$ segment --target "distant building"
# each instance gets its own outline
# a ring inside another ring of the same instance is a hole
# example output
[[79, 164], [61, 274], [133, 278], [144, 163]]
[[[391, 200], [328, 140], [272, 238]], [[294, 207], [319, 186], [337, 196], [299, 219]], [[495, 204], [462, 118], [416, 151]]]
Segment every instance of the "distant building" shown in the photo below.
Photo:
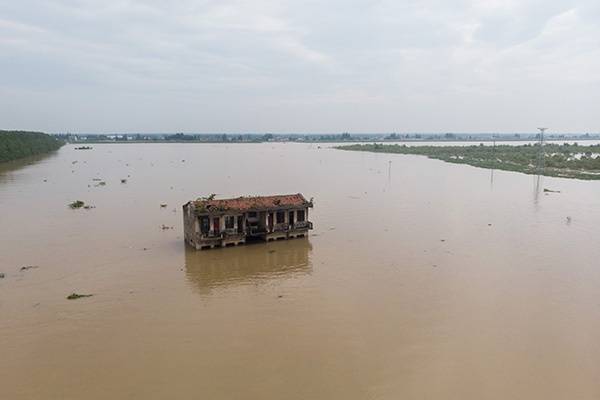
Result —
[[214, 196], [189, 202], [183, 205], [185, 241], [197, 250], [218, 247], [242, 244], [249, 240], [256, 239], [266, 241], [304, 237], [312, 227], [312, 223], [308, 219], [308, 209], [313, 206], [312, 200], [308, 201], [300, 193], [288, 195], [242, 197], [227, 199], [214, 199]]

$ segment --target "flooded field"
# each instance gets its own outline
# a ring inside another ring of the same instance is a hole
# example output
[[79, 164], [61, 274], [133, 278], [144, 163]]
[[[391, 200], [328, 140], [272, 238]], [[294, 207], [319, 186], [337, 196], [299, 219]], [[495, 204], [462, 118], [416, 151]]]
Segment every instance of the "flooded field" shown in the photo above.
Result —
[[[455, 165], [418, 156], [345, 152], [314, 144], [263, 144], [105, 144], [78, 151], [70, 145], [47, 157], [0, 167], [0, 280], [0, 399], [268, 399], [600, 399], [600, 183], [534, 176]], [[181, 204], [202, 195], [234, 196], [299, 192], [315, 200], [309, 216], [315, 227], [308, 238], [199, 252], [184, 247]], [[78, 199], [94, 208], [73, 210], [67, 205]], [[75, 300], [65, 299], [72, 292], [94, 296]]]

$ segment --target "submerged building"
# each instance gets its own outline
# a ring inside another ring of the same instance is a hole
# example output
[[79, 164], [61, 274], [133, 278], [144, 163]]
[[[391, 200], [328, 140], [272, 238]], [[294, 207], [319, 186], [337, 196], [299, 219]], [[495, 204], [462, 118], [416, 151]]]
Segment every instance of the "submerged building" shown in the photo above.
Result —
[[303, 237], [312, 229], [312, 224], [308, 219], [308, 209], [313, 206], [312, 199], [308, 201], [300, 193], [288, 195], [242, 197], [227, 199], [216, 199], [212, 196], [189, 202], [183, 205], [185, 242], [198, 250], [242, 244], [249, 240], [254, 239], [266, 241]]

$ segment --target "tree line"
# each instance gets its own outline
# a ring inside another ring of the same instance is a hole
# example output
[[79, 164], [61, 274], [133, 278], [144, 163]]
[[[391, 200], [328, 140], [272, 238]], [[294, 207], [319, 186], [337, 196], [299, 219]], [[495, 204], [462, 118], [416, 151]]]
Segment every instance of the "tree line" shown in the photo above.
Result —
[[0, 130], [0, 162], [4, 162], [26, 157], [45, 153], [59, 149], [65, 143], [52, 136], [40, 132], [18, 131], [6, 131]]

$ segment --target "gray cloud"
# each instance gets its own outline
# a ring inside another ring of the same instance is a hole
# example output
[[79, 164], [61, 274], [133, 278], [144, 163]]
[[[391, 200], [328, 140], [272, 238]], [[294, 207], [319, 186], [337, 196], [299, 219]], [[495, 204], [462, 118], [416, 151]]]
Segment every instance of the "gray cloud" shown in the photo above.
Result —
[[269, 132], [480, 131], [530, 131], [539, 124], [552, 126], [555, 131], [600, 131], [596, 109], [600, 99], [600, 8], [596, 1], [489, 0], [357, 1], [220, 0], [138, 1], [116, 0], [0, 0], [0, 120], [3, 128], [99, 132], [114, 131]]

